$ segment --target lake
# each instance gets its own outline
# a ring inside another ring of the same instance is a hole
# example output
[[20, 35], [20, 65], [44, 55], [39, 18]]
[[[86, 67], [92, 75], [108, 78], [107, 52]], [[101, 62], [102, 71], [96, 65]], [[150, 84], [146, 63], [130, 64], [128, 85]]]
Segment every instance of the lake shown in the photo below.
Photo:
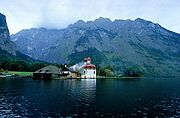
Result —
[[130, 79], [126, 80], [122, 79], [99, 79], [63, 80], [53, 80], [49, 81], [26, 79], [20, 79], [0, 78], [0, 117], [180, 117], [180, 78], [152, 78]]

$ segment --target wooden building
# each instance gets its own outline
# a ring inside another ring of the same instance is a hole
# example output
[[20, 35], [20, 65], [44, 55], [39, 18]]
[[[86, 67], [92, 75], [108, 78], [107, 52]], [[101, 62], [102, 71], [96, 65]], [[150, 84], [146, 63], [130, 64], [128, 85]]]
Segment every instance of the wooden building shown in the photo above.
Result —
[[38, 70], [33, 73], [33, 79], [51, 79], [57, 77], [61, 76], [60, 75], [60, 69], [58, 67], [51, 65], [49, 65], [45, 67]]

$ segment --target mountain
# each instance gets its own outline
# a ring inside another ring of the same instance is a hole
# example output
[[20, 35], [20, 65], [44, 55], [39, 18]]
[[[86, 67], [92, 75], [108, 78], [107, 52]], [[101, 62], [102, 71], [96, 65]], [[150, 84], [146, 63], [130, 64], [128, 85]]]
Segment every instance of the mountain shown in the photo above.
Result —
[[93, 21], [89, 21], [85, 22], [80, 20], [64, 29], [56, 30], [58, 29], [35, 28], [23, 30], [11, 36], [11, 40], [17, 45], [17, 49], [21, 52], [28, 55], [32, 58], [50, 62], [59, 63], [76, 63], [80, 61], [85, 57], [88, 56], [92, 57], [94, 63], [99, 66], [111, 66], [115, 73], [120, 73], [125, 71], [129, 68], [134, 67], [141, 71], [147, 76], [180, 76], [180, 34], [170, 31], [164, 28], [158, 24], [153, 23], [140, 18], [138, 18], [135, 20], [119, 20], [111, 21], [110, 19], [101, 17]]
[[16, 55], [15, 50], [15, 43], [10, 40], [9, 32], [8, 27], [6, 22], [6, 18], [5, 15], [4, 15], [0, 13], [0, 50], [8, 51], [6, 52], [9, 53], [13, 55]]
[[19, 67], [26, 63], [35, 62], [35, 60], [29, 57], [24, 54], [23, 54], [16, 50], [16, 44], [12, 41], [10, 39], [9, 32], [7, 24], [5, 15], [4, 15], [0, 13], [0, 70], [1, 68], [5, 69], [9, 69], [14, 70], [18, 68], [18, 69], [23, 67]]

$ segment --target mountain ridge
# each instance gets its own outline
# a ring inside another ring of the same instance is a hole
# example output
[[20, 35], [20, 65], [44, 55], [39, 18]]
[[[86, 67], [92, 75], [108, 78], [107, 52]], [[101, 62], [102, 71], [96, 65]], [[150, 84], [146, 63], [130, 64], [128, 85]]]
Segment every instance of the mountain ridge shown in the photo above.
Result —
[[[81, 20], [69, 25], [67, 28], [61, 29], [50, 29], [42, 28], [30, 29], [21, 31], [14, 35], [11, 35], [11, 39], [16, 43], [19, 51], [23, 53], [28, 55], [33, 58], [38, 59], [45, 61], [57, 63], [77, 63], [77, 60], [83, 60], [84, 56], [92, 56], [97, 55], [94, 60], [102, 60], [95, 64], [101, 66], [110, 65], [115, 71], [119, 72], [123, 72], [128, 68], [134, 66], [139, 66], [143, 72], [147, 75], [179, 75], [180, 69], [179, 61], [180, 59], [180, 51], [179, 47], [180, 43], [180, 34], [170, 31], [164, 28], [160, 25], [156, 23], [139, 18], [132, 20], [117, 20], [111, 21], [110, 19], [101, 17], [93, 21], [89, 21], [85, 22]], [[77, 54], [81, 57], [76, 57]]]

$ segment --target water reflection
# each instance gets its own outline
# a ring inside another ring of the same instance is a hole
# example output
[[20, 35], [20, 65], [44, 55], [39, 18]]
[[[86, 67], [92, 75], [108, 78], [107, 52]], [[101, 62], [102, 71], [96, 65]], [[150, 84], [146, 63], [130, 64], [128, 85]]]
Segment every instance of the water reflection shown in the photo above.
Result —
[[68, 80], [55, 80], [47, 81], [27, 79], [0, 79], [0, 117], [180, 117], [180, 85], [179, 87], [180, 80], [176, 78], [172, 79], [156, 78], [147, 78], [149, 79], [133, 80], [124, 80], [110, 79], [98, 80], [94, 79]]
[[[67, 99], [68, 101], [73, 103], [73, 106], [72, 104], [69, 106], [72, 116], [87, 116], [91, 111], [95, 110], [94, 108], [94, 104], [92, 103], [95, 103], [96, 99], [96, 79], [83, 79], [79, 80], [67, 80], [68, 85], [67, 89], [68, 87], [68, 95]], [[71, 100], [73, 100], [73, 101], [69, 101]]]
[[[81, 82], [79, 91], [78, 91], [81, 95], [82, 96], [78, 99], [81, 100], [83, 103], [84, 101], [84, 105], [87, 107], [90, 106], [91, 103], [95, 102], [96, 98], [96, 79], [82, 79]], [[76, 94], [74, 94], [74, 97], [76, 97]]]

